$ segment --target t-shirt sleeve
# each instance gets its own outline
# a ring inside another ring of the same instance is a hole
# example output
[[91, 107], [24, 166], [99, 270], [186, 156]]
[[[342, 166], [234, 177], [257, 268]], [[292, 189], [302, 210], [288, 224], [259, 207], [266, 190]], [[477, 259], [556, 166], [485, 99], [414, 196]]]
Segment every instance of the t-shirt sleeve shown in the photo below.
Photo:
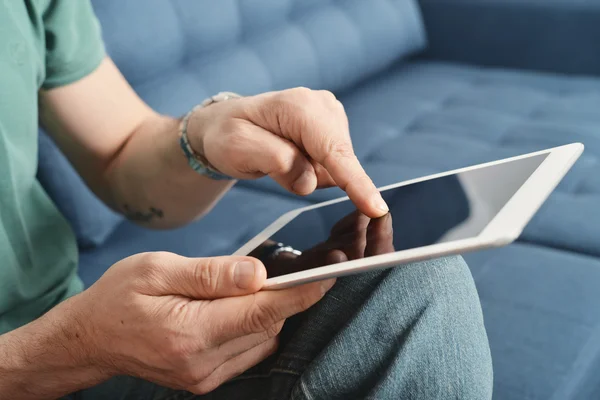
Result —
[[86, 76], [97, 68], [105, 56], [105, 51], [102, 39], [100, 25], [93, 11], [90, 0], [51, 0], [43, 15], [46, 47], [45, 63], [46, 67], [46, 75], [42, 87], [48, 89], [69, 84]]

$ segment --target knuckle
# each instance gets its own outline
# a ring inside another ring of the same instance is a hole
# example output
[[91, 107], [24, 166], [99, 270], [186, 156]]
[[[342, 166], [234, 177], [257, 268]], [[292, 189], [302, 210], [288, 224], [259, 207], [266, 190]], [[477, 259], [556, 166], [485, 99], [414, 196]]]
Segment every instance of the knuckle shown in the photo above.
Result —
[[272, 338], [267, 344], [266, 351], [264, 358], [266, 358], [276, 352], [279, 346], [279, 340], [275, 337], [276, 338]]
[[318, 96], [315, 96], [314, 92], [306, 88], [296, 88], [289, 91], [285, 91], [275, 98], [272, 106], [279, 122], [280, 127], [294, 135], [299, 135], [309, 131], [314, 131], [316, 126], [319, 126], [317, 117], [321, 112], [319, 108], [320, 101]]
[[338, 100], [334, 93], [330, 91], [326, 90], [322, 90], [318, 92], [321, 96], [325, 105], [326, 110], [334, 113], [337, 117], [341, 114], [345, 115], [345, 109], [341, 101]]
[[194, 387], [202, 384], [207, 377], [206, 373], [201, 369], [188, 368], [182, 375], [182, 379], [186, 384], [186, 386], [190, 386]]
[[312, 96], [313, 92], [312, 90], [306, 87], [301, 86], [291, 89], [293, 94], [301, 98], [307, 98], [311, 96]]
[[154, 268], [160, 265], [163, 261], [165, 257], [162, 252], [146, 252], [148, 253], [143, 253], [138, 256], [140, 256], [138, 265], [142, 266], [149, 269]]
[[302, 114], [305, 110], [307, 108], [312, 106], [318, 98], [315, 91], [312, 90], [305, 87], [297, 87], [281, 93], [279, 100], [282, 104], [286, 112], [290, 112], [296, 114]]
[[336, 97], [331, 91], [327, 90], [320, 90], [319, 93], [325, 100], [333, 104], [337, 101], [337, 98]]
[[354, 171], [351, 175], [351, 182], [362, 186], [366, 184], [372, 184], [372, 182], [368, 175], [361, 170], [356, 170], [358, 171]]
[[213, 371], [210, 370], [208, 365], [199, 364], [192, 361], [192, 356], [186, 353], [185, 357], [177, 356], [172, 355], [169, 359], [170, 364], [177, 366], [178, 373], [177, 374], [179, 379], [187, 386], [191, 386], [196, 385], [204, 380]]
[[177, 351], [170, 351], [161, 353], [163, 359], [173, 366], [178, 379], [185, 385], [192, 385], [198, 383], [203, 378], [202, 371], [197, 369], [197, 366], [193, 364], [189, 355], [184, 356]]
[[357, 158], [351, 146], [347, 143], [339, 140], [331, 141], [329, 154], [341, 158], [346, 158], [355, 159]]
[[290, 170], [293, 163], [292, 156], [290, 156], [289, 152], [283, 151], [279, 151], [271, 155], [272, 159], [270, 164], [272, 165], [273, 172], [281, 172], [279, 173], [287, 172]]
[[224, 120], [221, 125], [220, 127], [222, 132], [226, 133], [229, 136], [233, 137], [237, 134], [243, 130], [243, 126], [240, 120], [236, 118], [229, 118], [225, 120]]
[[139, 255], [138, 261], [135, 265], [135, 271], [141, 278], [146, 279], [154, 279], [160, 269], [167, 265], [171, 253], [165, 252], [147, 252]]
[[365, 172], [361, 169], [357, 169], [357, 170], [350, 173], [349, 178], [348, 184], [346, 185], [346, 189], [362, 188], [374, 185], [372, 181]]
[[308, 309], [318, 301], [322, 297], [321, 292], [316, 292], [315, 290], [311, 290], [298, 297], [297, 302], [297, 307], [299, 311], [304, 311]]
[[195, 384], [187, 390], [197, 395], [205, 395], [213, 391], [219, 387], [221, 382], [214, 378], [207, 378]]
[[313, 103], [314, 98], [315, 99], [313, 91], [304, 87], [299, 87], [280, 92], [273, 100], [273, 107], [276, 107], [280, 114], [284, 112], [290, 114], [294, 117], [304, 114], [305, 108]]
[[156, 261], [157, 253], [155, 252], [143, 252], [145, 253], [140, 253], [131, 257], [130, 259], [135, 260], [135, 265], [147, 265], [151, 264]]
[[168, 358], [179, 363], [183, 366], [185, 366], [189, 360], [191, 355], [190, 346], [187, 345], [184, 340], [176, 337], [166, 337], [164, 343], [162, 347], [163, 351]]
[[195, 281], [205, 292], [209, 296], [215, 295], [218, 291], [221, 279], [222, 279], [222, 267], [221, 262], [217, 259], [212, 258], [208, 259], [200, 260], [195, 267], [194, 273]]
[[283, 327], [283, 322], [279, 323], [274, 324], [267, 329], [266, 334], [267, 339], [271, 339], [277, 337], [281, 331]]
[[240, 125], [240, 123], [232, 121], [230, 121], [226, 124], [230, 127], [224, 129], [230, 129], [230, 130], [226, 137], [224, 149], [225, 153], [224, 156], [238, 155], [239, 151], [247, 145], [248, 141], [248, 134], [245, 128]]
[[303, 96], [294, 95], [294, 91], [290, 93], [282, 92], [274, 98], [270, 108], [273, 110], [273, 114], [278, 116], [282, 124], [288, 121], [297, 119], [298, 115], [301, 115], [301, 104], [303, 104], [302, 100]]
[[249, 313], [246, 319], [246, 331], [250, 333], [258, 333], [268, 331], [271, 326], [277, 321], [281, 319], [276, 311], [273, 306], [267, 305], [263, 305], [259, 303], [254, 304], [253, 311]]
[[[365, 249], [365, 248], [367, 245], [368, 244], [366, 238], [362, 237], [360, 237], [354, 239], [353, 244], [355, 249]], [[356, 254], [355, 255], [355, 257], [357, 257], [359, 252], [357, 251], [356, 251], [352, 253]]]
[[376, 240], [386, 240], [393, 239], [393, 228], [391, 227], [384, 227], [381, 229], [376, 229], [374, 233], [369, 232], [370, 235], [373, 235]]

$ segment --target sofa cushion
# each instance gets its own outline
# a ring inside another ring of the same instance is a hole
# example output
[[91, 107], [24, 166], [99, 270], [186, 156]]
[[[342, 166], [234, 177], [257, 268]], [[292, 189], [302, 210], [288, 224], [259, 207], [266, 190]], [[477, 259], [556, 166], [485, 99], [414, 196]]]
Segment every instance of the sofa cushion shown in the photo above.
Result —
[[[334, 90], [347, 87], [369, 75], [379, 71], [403, 56], [422, 48], [426, 42], [419, 10], [415, 0], [339, 0], [319, 1], [293, 0], [230, 0], [215, 2], [181, 0], [166, 2], [159, 0], [94, 0], [94, 9], [102, 25], [107, 51], [142, 98], [160, 112], [176, 116], [181, 115], [208, 96], [224, 90], [250, 94], [297, 86], [304, 86]], [[75, 229], [81, 246], [99, 245], [121, 221], [98, 201], [76, 175], [64, 157], [50, 141], [41, 140], [40, 157], [41, 166], [52, 170], [39, 172], [45, 187]], [[61, 176], [59, 182], [50, 178]]]
[[494, 364], [494, 398], [506, 400], [533, 400], [600, 399], [600, 319], [597, 312], [600, 307], [600, 292], [597, 286], [600, 281], [600, 262], [597, 258], [526, 244], [515, 244], [504, 248], [467, 254], [465, 258], [472, 271], [480, 297]]
[[[579, 141], [586, 145], [585, 153], [525, 230], [521, 240], [600, 256], [600, 215], [597, 211], [600, 200], [600, 108], [600, 78], [574, 77], [498, 69], [490, 69], [443, 63], [412, 62], [404, 64], [378, 75], [350, 91], [342, 92], [339, 96], [348, 114], [355, 149], [364, 166], [379, 186], [403, 180]], [[246, 186], [283, 194], [283, 190], [267, 179], [240, 183]], [[325, 200], [343, 195], [337, 188], [309, 195], [310, 200]]]

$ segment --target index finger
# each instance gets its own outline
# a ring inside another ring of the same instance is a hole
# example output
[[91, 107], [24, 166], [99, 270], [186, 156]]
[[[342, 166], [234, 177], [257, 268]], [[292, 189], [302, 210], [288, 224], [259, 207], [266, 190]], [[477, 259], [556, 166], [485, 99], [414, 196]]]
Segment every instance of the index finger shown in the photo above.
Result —
[[319, 118], [304, 118], [303, 128], [300, 133], [301, 142], [308, 155], [325, 168], [338, 187], [345, 191], [350, 199], [362, 213], [372, 218], [377, 218], [386, 214], [389, 210], [388, 206], [375, 186], [361, 165], [354, 151], [350, 135], [348, 120], [343, 106], [332, 94], [327, 92], [324, 96], [329, 107], [320, 107]]
[[322, 161], [322, 164], [326, 169], [339, 187], [346, 192], [348, 196], [362, 213], [372, 218], [377, 218], [386, 214], [389, 210], [386, 203], [372, 181], [366, 173], [357, 158], [349, 142], [345, 143], [338, 143], [325, 157]]
[[360, 164], [353, 150], [349, 131], [348, 120], [343, 106], [330, 91], [314, 91], [304, 88], [297, 88], [278, 92], [260, 95], [266, 102], [256, 102], [257, 106], [247, 116], [250, 121], [295, 143], [315, 161], [324, 167], [338, 187], [344, 190], [360, 211], [373, 219], [385, 215], [389, 210], [381, 195]]

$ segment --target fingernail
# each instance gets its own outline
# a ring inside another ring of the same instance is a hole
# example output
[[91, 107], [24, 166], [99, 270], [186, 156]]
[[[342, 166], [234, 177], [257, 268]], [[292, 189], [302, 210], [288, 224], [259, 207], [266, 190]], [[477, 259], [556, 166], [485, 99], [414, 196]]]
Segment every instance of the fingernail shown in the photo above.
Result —
[[306, 194], [311, 192], [314, 190], [314, 186], [316, 186], [316, 177], [314, 173], [310, 171], [306, 171], [292, 184], [292, 189], [295, 193], [302, 194]]
[[390, 212], [389, 211], [389, 207], [380, 195], [376, 195], [373, 199], [373, 203], [376, 208], [384, 213]]
[[336, 279], [327, 279], [329, 280], [322, 281], [321, 284], [321, 289], [323, 294], [327, 293], [334, 285], [336, 281]]
[[234, 272], [234, 282], [238, 288], [242, 289], [246, 289], [251, 286], [254, 280], [255, 274], [255, 266], [253, 262], [249, 261], [243, 261], [236, 264]]

